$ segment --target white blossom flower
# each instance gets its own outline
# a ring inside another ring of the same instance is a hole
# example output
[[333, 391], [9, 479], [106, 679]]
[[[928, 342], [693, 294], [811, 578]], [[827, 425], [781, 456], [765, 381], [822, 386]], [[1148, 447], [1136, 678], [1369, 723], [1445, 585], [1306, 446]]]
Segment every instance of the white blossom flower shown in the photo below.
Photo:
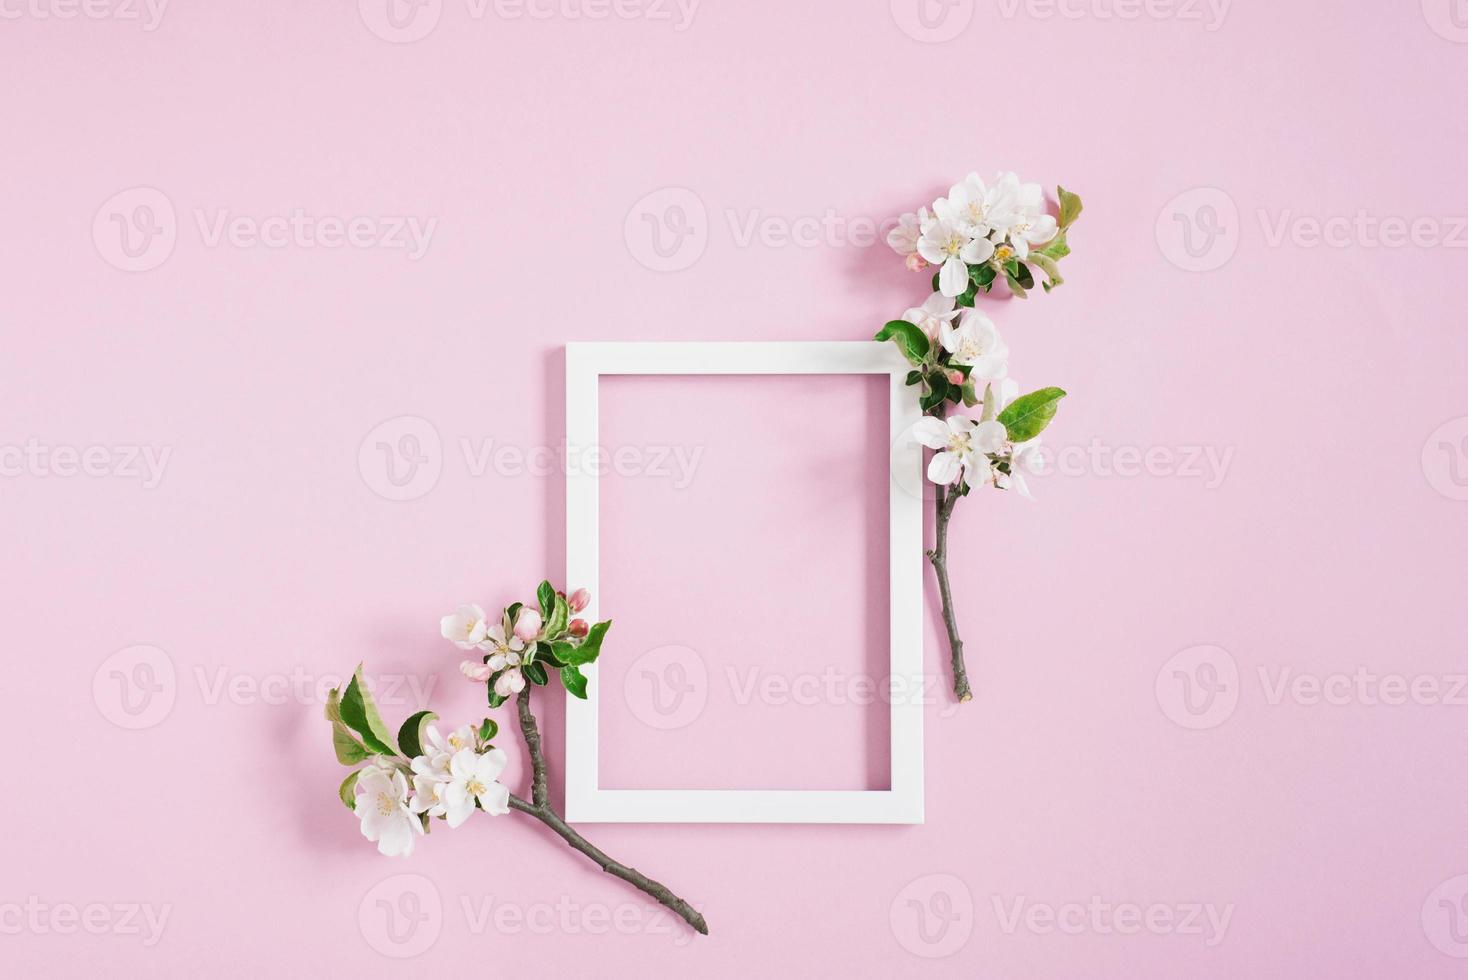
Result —
[[1025, 478], [1026, 474], [1037, 475], [1044, 473], [1046, 468], [1045, 458], [1040, 451], [1040, 437], [1028, 441], [1015, 444], [1010, 457], [1010, 472], [1007, 476], [1003, 474], [997, 474], [996, 485], [1005, 489], [1012, 488], [1026, 499], [1034, 499]]
[[446, 771], [449, 757], [466, 748], [473, 748], [476, 744], [473, 726], [466, 724], [443, 735], [436, 725], [430, 724], [426, 727], [427, 742], [425, 755], [434, 760], [440, 769]]
[[496, 623], [488, 628], [484, 639], [479, 647], [490, 654], [487, 663], [491, 670], [498, 671], [508, 666], [517, 666], [520, 662], [526, 644], [517, 636], [508, 636], [502, 624]]
[[903, 319], [920, 327], [932, 339], [936, 339], [940, 332], [959, 312], [952, 297], [945, 296], [940, 292], [933, 292], [921, 307], [909, 308], [903, 315]]
[[972, 366], [971, 377], [986, 381], [999, 380], [1007, 374], [1009, 350], [990, 319], [977, 311], [967, 310], [956, 328], [945, 322], [940, 331], [940, 339], [944, 349], [948, 351], [954, 364]]
[[446, 820], [449, 826], [455, 828], [463, 824], [472, 812], [476, 803], [491, 815], [508, 813], [509, 790], [496, 780], [506, 767], [507, 755], [497, 748], [480, 755], [471, 748], [459, 751], [452, 757], [448, 782], [442, 792]]
[[446, 769], [441, 770], [427, 756], [420, 756], [413, 759], [410, 764], [414, 773], [413, 782], [413, 798], [409, 807], [414, 813], [425, 814], [431, 817], [440, 817], [446, 815], [446, 807], [443, 797], [443, 790], [448, 784], [448, 775]]
[[443, 637], [453, 642], [458, 647], [465, 650], [477, 648], [485, 638], [489, 627], [486, 621], [484, 609], [477, 605], [470, 604], [459, 606], [454, 613], [441, 618], [441, 632]]
[[975, 238], [955, 227], [947, 221], [937, 220], [924, 230], [917, 244], [918, 254], [929, 263], [939, 266], [939, 290], [944, 296], [955, 297], [963, 293], [968, 287], [969, 280], [968, 265], [983, 263], [993, 254], [995, 245], [986, 238]]
[[402, 772], [378, 761], [362, 770], [356, 784], [357, 794], [354, 808], [360, 819], [361, 832], [366, 839], [377, 843], [379, 852], [386, 856], [407, 856], [412, 852], [416, 837], [424, 833], [420, 818], [411, 811], [408, 801], [408, 783]]
[[1058, 224], [1055, 218], [1048, 214], [1023, 215], [1009, 231], [1009, 241], [1017, 258], [1027, 260], [1032, 246], [1041, 246], [1053, 240], [1058, 232]]
[[917, 253], [917, 245], [923, 231], [933, 220], [927, 208], [920, 208], [917, 213], [904, 213], [898, 220], [897, 226], [891, 229], [887, 236], [887, 243], [898, 254], [906, 257]]
[[1007, 231], [1008, 239], [1014, 254], [1020, 260], [1027, 260], [1032, 246], [1044, 245], [1054, 238], [1059, 229], [1057, 219], [1044, 212], [1043, 190], [1038, 183], [1021, 183], [1013, 173], [1000, 174], [1000, 180], [1015, 188], [1016, 209], [1013, 221]]
[[962, 415], [952, 415], [942, 419], [926, 416], [913, 427], [914, 436], [923, 445], [937, 451], [930, 462], [927, 472], [928, 477], [934, 484], [947, 485], [966, 480], [972, 485], [986, 481], [990, 476], [991, 464], [986, 455], [1002, 450], [1005, 439], [1005, 427], [997, 421], [976, 422]]
[[959, 231], [976, 239], [987, 239], [994, 232], [1004, 233], [1018, 216], [1020, 207], [1020, 187], [1013, 175], [1001, 175], [992, 186], [987, 186], [977, 173], [970, 173], [963, 181], [952, 186], [948, 196], [934, 202], [934, 211], [939, 221], [946, 222]]

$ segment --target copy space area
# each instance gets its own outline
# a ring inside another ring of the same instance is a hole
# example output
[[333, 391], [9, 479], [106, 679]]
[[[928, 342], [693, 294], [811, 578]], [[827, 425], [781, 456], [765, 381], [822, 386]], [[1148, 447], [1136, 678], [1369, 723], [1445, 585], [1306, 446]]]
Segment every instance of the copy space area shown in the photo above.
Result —
[[889, 789], [889, 379], [884, 375], [792, 376], [714, 376], [603, 376], [599, 382], [600, 444], [608, 458], [600, 478], [600, 609], [614, 620], [600, 664], [600, 786], [605, 789], [774, 789], [879, 790]]

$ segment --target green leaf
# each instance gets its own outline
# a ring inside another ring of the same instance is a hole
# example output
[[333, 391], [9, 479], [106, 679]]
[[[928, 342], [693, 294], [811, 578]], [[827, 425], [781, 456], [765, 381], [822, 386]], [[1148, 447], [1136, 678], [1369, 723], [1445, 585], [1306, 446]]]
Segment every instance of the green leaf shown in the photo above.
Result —
[[436, 714], [427, 710], [422, 710], [409, 717], [400, 728], [398, 735], [398, 743], [404, 755], [410, 758], [420, 756], [425, 754], [423, 747], [424, 731], [426, 726], [439, 718]]
[[934, 272], [931, 283], [931, 291], [936, 292], [940, 291], [940, 278], [941, 270]]
[[921, 372], [917, 370], [913, 370], [907, 374], [905, 384], [909, 386], [918, 384], [922, 376]]
[[496, 736], [499, 730], [499, 726], [493, 719], [485, 718], [482, 723], [478, 731], [478, 735], [480, 740], [487, 743], [493, 740]]
[[1048, 425], [1057, 411], [1058, 401], [1068, 393], [1057, 387], [1048, 387], [1016, 398], [998, 415], [998, 419], [1005, 427], [1011, 440], [1015, 442], [1029, 441], [1039, 435]]
[[995, 419], [997, 407], [997, 399], [994, 393], [992, 384], [986, 384], [985, 392], [982, 400], [983, 406], [981, 421], [990, 421]]
[[541, 616], [543, 621], [549, 621], [552, 612], [555, 592], [549, 580], [541, 582], [537, 588], [537, 597]]
[[1019, 263], [1016, 277], [1023, 288], [1027, 290], [1033, 288], [1035, 284], [1035, 280], [1031, 271], [1027, 265]]
[[1032, 258], [1037, 254], [1053, 260], [1058, 260], [1068, 256], [1070, 252], [1064, 231], [1059, 231], [1057, 235], [1042, 247], [1031, 251]]
[[967, 407], [972, 408], [981, 400], [977, 394], [975, 382], [971, 379], [965, 381], [961, 390], [961, 396], [963, 404]]
[[995, 280], [997, 276], [997, 271], [993, 264], [985, 263], [970, 267], [970, 276], [973, 282], [981, 288], [987, 289]]
[[587, 696], [586, 692], [587, 680], [581, 673], [578, 667], [569, 665], [561, 668], [560, 676], [564, 686], [575, 697], [585, 700]]
[[1018, 298], [1022, 299], [1027, 298], [1027, 292], [1024, 286], [1015, 276], [1006, 274], [1007, 282], [1012, 293]]
[[978, 288], [973, 282], [970, 282], [963, 293], [955, 298], [956, 305], [960, 307], [970, 308], [974, 307]]
[[889, 321], [876, 335], [875, 340], [882, 341], [892, 339], [908, 360], [915, 365], [923, 363], [929, 351], [930, 345], [928, 338], [924, 331], [916, 325], [904, 320]]
[[1029, 261], [1040, 268], [1046, 275], [1048, 280], [1042, 284], [1047, 293], [1064, 282], [1059, 273], [1057, 264], [1055, 260], [1038, 252], [1030, 252]]
[[398, 751], [394, 743], [392, 734], [384, 722], [372, 697], [363, 680], [359, 664], [342, 697], [340, 711], [342, 720], [359, 735], [368, 750], [378, 754], [396, 755]]
[[339, 787], [339, 797], [349, 810], [355, 810], [355, 786], [362, 771], [358, 770], [348, 775]]
[[1080, 197], [1065, 190], [1062, 186], [1057, 186], [1057, 196], [1059, 203], [1059, 211], [1058, 224], [1064, 230], [1076, 221], [1082, 212], [1083, 207]]
[[539, 686], [545, 686], [548, 682], [548, 676], [544, 666], [539, 663], [531, 663], [523, 666], [522, 670], [525, 676], [533, 683]]
[[929, 391], [920, 398], [920, 408], [925, 413], [946, 400], [948, 396], [949, 384], [946, 379], [938, 375], [929, 378]]
[[534, 650], [534, 659], [537, 661], [542, 661], [551, 667], [556, 668], [563, 666], [562, 662], [555, 655], [552, 643], [545, 641], [538, 641]]
[[574, 666], [594, 662], [599, 655], [602, 641], [611, 624], [609, 620], [594, 624], [590, 627], [587, 637], [578, 644], [574, 645], [565, 641], [558, 641], [552, 644], [556, 655], [565, 665]]
[[368, 750], [343, 721], [340, 714], [340, 697], [338, 689], [332, 689], [328, 695], [325, 713], [326, 718], [332, 723], [333, 733], [333, 744], [337, 760], [344, 765], [355, 765], [366, 759], [370, 754]]
[[543, 635], [553, 637], [565, 631], [569, 618], [569, 607], [566, 598], [560, 595], [554, 595], [550, 615], [544, 617]]

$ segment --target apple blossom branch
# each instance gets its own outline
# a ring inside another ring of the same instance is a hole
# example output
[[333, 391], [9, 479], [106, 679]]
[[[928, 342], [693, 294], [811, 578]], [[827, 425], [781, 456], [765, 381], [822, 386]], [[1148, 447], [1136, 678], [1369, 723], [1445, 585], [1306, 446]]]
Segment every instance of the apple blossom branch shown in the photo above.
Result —
[[[1083, 210], [1079, 196], [1057, 187], [1057, 214], [1048, 214], [1039, 184], [1022, 184], [1013, 173], [1002, 173], [989, 184], [973, 172], [926, 208], [902, 216], [887, 241], [914, 272], [936, 265], [931, 294], [920, 306], [908, 309], [901, 319], [888, 322], [876, 335], [878, 341], [892, 340], [912, 366], [906, 384], [918, 387], [923, 418], [913, 427], [914, 438], [933, 452], [926, 475], [938, 487], [935, 499], [935, 547], [926, 553], [937, 576], [951, 656], [955, 695], [961, 703], [972, 698], [952, 597], [947, 560], [948, 527], [957, 501], [978, 485], [1012, 490], [1029, 499], [1026, 475], [1043, 471], [1039, 437], [1053, 418], [1065, 391], [1051, 386], [1021, 395], [1016, 381], [1009, 376], [1009, 349], [992, 320], [974, 308], [979, 294], [988, 296], [1001, 277], [1012, 295], [1024, 299], [1035, 284], [1035, 268], [1045, 274], [1045, 293], [1062, 284], [1057, 263], [1070, 253], [1066, 234]], [[983, 407], [977, 420], [949, 409]]]
[[955, 493], [949, 495], [941, 485], [937, 491], [935, 507], [935, 547], [927, 552], [927, 556], [933, 565], [939, 584], [943, 616], [949, 640], [955, 694], [961, 703], [971, 700], [972, 696], [963, 655], [963, 642], [960, 636], [952, 603], [951, 590], [946, 560], [948, 523], [959, 496]]
[[703, 916], [666, 886], [636, 870], [613, 859], [589, 842], [573, 828], [550, 806], [547, 793], [547, 769], [537, 724], [529, 706], [530, 689], [526, 688], [518, 695], [518, 711], [521, 730], [532, 761], [532, 802], [510, 795], [511, 807], [534, 817], [555, 832], [570, 846], [587, 857], [605, 872], [633, 885], [675, 913], [699, 934], [708, 935], [708, 929]]
[[460, 665], [469, 680], [485, 684], [491, 709], [516, 695], [519, 726], [531, 764], [530, 801], [515, 796], [498, 780], [509, 760], [493, 743], [500, 726], [488, 717], [476, 728], [467, 724], [445, 734], [433, 723], [438, 717], [427, 709], [410, 716], [395, 734], [385, 724], [358, 667], [344, 691], [331, 690], [326, 708], [338, 762], [355, 768], [340, 785], [339, 797], [359, 818], [362, 835], [387, 856], [408, 856], [436, 818], [457, 829], [477, 811], [494, 817], [515, 810], [535, 818], [609, 874], [628, 882], [670, 909], [701, 935], [708, 932], [703, 916], [663, 884], [611, 858], [584, 838], [551, 806], [542, 736], [530, 707], [532, 689], [549, 685], [554, 672], [571, 696], [586, 698], [586, 679], [579, 668], [596, 660], [611, 621], [591, 624], [572, 615], [586, 609], [590, 596], [584, 589], [567, 596], [543, 581], [537, 591], [537, 608], [516, 602], [491, 621], [480, 606], [466, 604], [441, 620], [441, 634], [462, 649], [477, 651], [481, 658]]

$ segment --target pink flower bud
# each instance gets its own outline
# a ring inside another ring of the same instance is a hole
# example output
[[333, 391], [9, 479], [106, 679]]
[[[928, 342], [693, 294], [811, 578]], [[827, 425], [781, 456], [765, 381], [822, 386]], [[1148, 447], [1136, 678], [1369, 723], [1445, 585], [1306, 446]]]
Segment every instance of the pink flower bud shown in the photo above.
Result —
[[494, 672], [487, 664], [466, 660], [461, 663], [460, 668], [465, 677], [472, 682], [481, 683], [487, 682]]
[[568, 597], [568, 604], [571, 611], [576, 612], [580, 612], [586, 608], [590, 601], [591, 596], [587, 589], [582, 588], [575, 591]]
[[587, 635], [589, 631], [589, 625], [586, 620], [578, 618], [571, 621], [568, 626], [568, 631], [572, 636], [583, 637]]
[[918, 272], [928, 267], [928, 263], [917, 253], [915, 252], [907, 256], [905, 263], [906, 267], [909, 271]]
[[961, 371], [955, 369], [948, 372], [947, 377], [950, 383], [957, 385], [961, 385], [964, 383], [965, 379]]
[[522, 608], [517, 618], [513, 631], [514, 635], [522, 641], [529, 642], [535, 639], [542, 626], [542, 618], [538, 611], [528, 608]]
[[518, 693], [525, 688], [526, 682], [519, 668], [512, 668], [502, 673], [494, 685], [496, 694], [506, 698]]

